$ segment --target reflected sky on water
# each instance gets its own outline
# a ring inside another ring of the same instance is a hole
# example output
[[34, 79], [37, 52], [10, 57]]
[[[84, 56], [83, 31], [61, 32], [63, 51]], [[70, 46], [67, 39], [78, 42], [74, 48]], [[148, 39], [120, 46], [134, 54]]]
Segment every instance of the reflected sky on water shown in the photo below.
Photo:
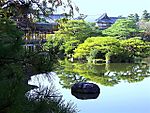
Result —
[[[72, 95], [71, 96], [71, 91], [69, 88], [67, 89], [60, 85], [61, 80], [53, 71], [52, 75], [50, 74], [49, 76], [52, 76], [53, 80], [53, 85], [54, 83], [56, 87], [63, 96], [63, 97], [66, 101], [70, 101], [75, 102], [73, 103], [77, 105], [77, 108], [81, 111], [78, 113], [150, 113], [150, 90], [150, 77], [147, 77], [145, 78], [141, 81], [130, 83], [126, 80], [120, 80], [120, 82], [119, 83], [114, 85], [115, 86], [108, 86], [102, 85], [99, 83], [94, 82], [96, 81], [89, 81], [95, 83], [100, 87], [100, 94], [98, 98], [97, 99], [83, 100], [78, 99]], [[36, 85], [38, 86], [39, 82], [44, 85], [46, 86], [51, 85], [50, 81], [49, 80], [45, 75], [35, 75], [37, 76], [33, 76], [29, 82], [29, 84]], [[38, 83], [37, 81], [38, 79]]]

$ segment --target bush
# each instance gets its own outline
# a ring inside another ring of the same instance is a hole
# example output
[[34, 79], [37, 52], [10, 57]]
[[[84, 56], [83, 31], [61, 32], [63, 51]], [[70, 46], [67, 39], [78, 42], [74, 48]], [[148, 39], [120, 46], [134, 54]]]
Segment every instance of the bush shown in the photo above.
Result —
[[149, 55], [150, 53], [150, 44], [149, 42], [145, 42], [137, 38], [133, 38], [126, 40], [121, 40], [111, 37], [92, 37], [90, 38], [86, 39], [84, 43], [79, 45], [75, 51], [74, 50], [75, 54], [73, 56], [74, 58], [79, 59], [86, 59], [86, 60], [90, 59], [90, 61], [95, 59], [99, 59], [104, 60], [107, 62], [134, 62], [134, 59], [138, 57], [145, 57]]

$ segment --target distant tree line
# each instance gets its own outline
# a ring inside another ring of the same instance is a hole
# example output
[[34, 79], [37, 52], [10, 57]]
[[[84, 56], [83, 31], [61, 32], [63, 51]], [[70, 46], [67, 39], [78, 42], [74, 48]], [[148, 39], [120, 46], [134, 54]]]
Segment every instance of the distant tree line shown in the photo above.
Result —
[[146, 10], [144, 10], [142, 16], [140, 17], [137, 13], [133, 14], [129, 14], [128, 17], [128, 19], [134, 20], [135, 22], [144, 21], [148, 21], [146, 22], [150, 21], [150, 13]]
[[60, 20], [59, 23], [59, 29], [55, 34], [50, 36], [48, 39], [48, 41], [45, 45], [45, 49], [47, 50], [51, 48], [53, 48], [57, 54], [66, 56], [70, 58], [73, 57], [76, 59], [80, 59], [90, 61], [94, 61], [94, 58], [96, 62], [108, 62], [135, 62], [136, 59], [146, 57], [150, 54], [150, 43], [147, 41], [150, 41], [150, 22], [149, 18], [150, 18], [149, 13], [145, 10], [143, 13], [142, 17], [140, 18], [137, 13], [135, 14], [130, 14], [127, 18], [123, 18], [119, 19], [110, 27], [104, 30], [99, 30], [93, 23], [89, 23], [83, 20]]
[[146, 10], [144, 10], [142, 16], [140, 17], [137, 13], [133, 14], [130, 14], [128, 17], [129, 20], [134, 20], [132, 21], [136, 22], [137, 26], [141, 31], [141, 37], [145, 40], [150, 41], [150, 13]]

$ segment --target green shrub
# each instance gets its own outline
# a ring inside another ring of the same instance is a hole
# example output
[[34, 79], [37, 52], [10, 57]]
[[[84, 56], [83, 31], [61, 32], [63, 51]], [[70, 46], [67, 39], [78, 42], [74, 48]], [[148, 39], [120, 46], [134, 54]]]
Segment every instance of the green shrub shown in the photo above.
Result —
[[150, 53], [150, 44], [149, 42], [145, 42], [136, 37], [126, 40], [120, 40], [113, 37], [92, 37], [90, 38], [86, 39], [84, 43], [79, 45], [75, 50], [75, 54], [73, 56], [74, 58], [79, 59], [85, 59], [89, 61], [90, 58], [90, 61], [96, 59], [101, 59], [106, 61], [107, 62], [134, 62], [134, 59], [138, 57], [145, 57], [149, 55]]

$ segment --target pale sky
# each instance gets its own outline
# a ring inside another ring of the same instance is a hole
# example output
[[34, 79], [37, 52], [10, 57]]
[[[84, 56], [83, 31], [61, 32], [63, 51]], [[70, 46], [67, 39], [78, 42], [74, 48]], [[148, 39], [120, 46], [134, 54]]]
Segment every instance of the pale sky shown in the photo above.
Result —
[[120, 15], [124, 16], [128, 16], [129, 14], [133, 14], [138, 13], [140, 17], [143, 12], [143, 10], [148, 10], [146, 11], [150, 12], [150, 0], [72, 0], [79, 8], [80, 9], [80, 13], [86, 14], [89, 15], [100, 15], [104, 13], [107, 13], [109, 17], [110, 16], [120, 16]]

